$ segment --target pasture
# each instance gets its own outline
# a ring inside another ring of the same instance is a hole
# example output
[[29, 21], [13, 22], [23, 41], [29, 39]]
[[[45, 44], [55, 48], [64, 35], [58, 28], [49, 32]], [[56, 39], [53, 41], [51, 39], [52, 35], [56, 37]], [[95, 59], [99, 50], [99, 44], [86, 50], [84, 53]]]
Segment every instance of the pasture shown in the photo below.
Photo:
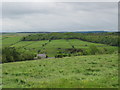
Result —
[[3, 88], [69, 88], [67, 87], [72, 88], [117, 88], [118, 86], [118, 61], [117, 54], [107, 54], [105, 55], [100, 55], [82, 56], [70, 57], [51, 59], [45, 59], [29, 61], [15, 62], [11, 63], [7, 63], [3, 64], [2, 70], [3, 72]]
[[102, 48], [106, 48], [108, 51], [108, 53], [112, 52], [113, 54], [113, 52], [118, 50], [119, 49], [115, 46], [111, 46], [103, 44], [89, 42], [76, 39], [64, 40], [66, 39], [53, 40], [52, 39], [50, 43], [48, 40], [32, 41], [21, 41], [22, 37], [25, 36], [30, 35], [26, 33], [27, 34], [14, 34], [10, 35], [12, 34], [8, 35], [8, 33], [6, 36], [6, 34], [2, 36], [4, 37], [2, 41], [2, 46], [4, 47], [8, 46], [13, 47], [15, 47], [19, 49], [21, 48], [22, 49], [30, 50], [29, 51], [34, 53], [38, 53], [38, 51], [40, 51], [39, 53], [46, 53], [49, 57], [53, 57], [57, 54], [59, 47], [62, 50], [68, 49], [73, 47], [71, 46], [73, 46], [78, 49], [88, 49], [90, 45], [94, 45], [100, 49]]

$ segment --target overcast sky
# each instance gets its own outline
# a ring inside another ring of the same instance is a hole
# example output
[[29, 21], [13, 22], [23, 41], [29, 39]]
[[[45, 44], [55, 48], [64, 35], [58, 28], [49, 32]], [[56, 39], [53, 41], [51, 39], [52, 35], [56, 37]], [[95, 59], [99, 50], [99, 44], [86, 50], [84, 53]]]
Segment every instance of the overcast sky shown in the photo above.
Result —
[[67, 32], [76, 31], [99, 31], [103, 30], [108, 31], [116, 31], [118, 27], [118, 3], [112, 2], [95, 2], [77, 2], [75, 3], [71, 2], [67, 3], [63, 2], [64, 3], [56, 2], [58, 3], [52, 2], [18, 2], [4, 2], [2, 5], [2, 16], [4, 17], [0, 17], [3, 21], [3, 27], [2, 31], [5, 32], [27, 32], [34, 32], [39, 31], [37, 32], [50, 31], [69, 31]]

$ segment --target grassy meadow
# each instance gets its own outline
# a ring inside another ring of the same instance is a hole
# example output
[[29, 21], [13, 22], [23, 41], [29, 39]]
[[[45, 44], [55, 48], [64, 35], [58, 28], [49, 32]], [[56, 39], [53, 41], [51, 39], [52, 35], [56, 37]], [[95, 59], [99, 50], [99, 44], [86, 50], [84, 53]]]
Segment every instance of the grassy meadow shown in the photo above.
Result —
[[45, 59], [29, 61], [16, 62], [12, 63], [7, 63], [3, 64], [3, 88], [69, 88], [67, 87], [72, 88], [117, 88], [118, 86], [118, 59], [117, 54], [108, 55], [99, 55], [93, 56], [95, 55], [88, 56], [84, 56], [68, 57], [57, 59], [59, 58], [53, 59]]

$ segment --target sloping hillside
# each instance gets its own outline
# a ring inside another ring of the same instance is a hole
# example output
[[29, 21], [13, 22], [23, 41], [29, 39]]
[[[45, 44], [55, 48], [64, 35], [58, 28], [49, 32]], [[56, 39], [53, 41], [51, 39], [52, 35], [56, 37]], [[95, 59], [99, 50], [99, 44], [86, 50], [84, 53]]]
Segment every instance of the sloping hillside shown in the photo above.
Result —
[[68, 88], [66, 87], [75, 88], [83, 88], [102, 87], [113, 88], [118, 87], [118, 61], [117, 54], [113, 54], [111, 55], [100, 55], [82, 56], [70, 57], [51, 59], [44, 59], [38, 60], [26, 61], [10, 63], [4, 63], [3, 66], [3, 87], [6, 88], [49, 88]]

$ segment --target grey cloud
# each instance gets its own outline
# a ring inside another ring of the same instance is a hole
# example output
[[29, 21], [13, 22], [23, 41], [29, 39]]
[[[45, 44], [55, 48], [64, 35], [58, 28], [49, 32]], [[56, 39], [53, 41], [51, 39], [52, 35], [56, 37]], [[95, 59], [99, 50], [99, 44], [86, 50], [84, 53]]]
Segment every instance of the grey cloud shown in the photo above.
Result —
[[73, 3], [72, 2], [68, 3], [30, 3], [26, 2], [18, 3], [10, 3], [6, 2], [8, 3], [3, 3], [3, 31], [44, 31], [67, 31], [86, 30], [117, 30], [117, 21], [118, 17], [117, 7], [117, 3], [112, 3], [114, 2], [108, 3], [96, 3], [90, 2], [92, 3], [84, 2], [86, 3], [81, 2]]
[[72, 11], [70, 10], [75, 11], [89, 11], [87, 12], [96, 11], [110, 11], [114, 12], [115, 8], [116, 10], [117, 3], [110, 2], [108, 3], [109, 2], [104, 3], [106, 2], [102, 3], [103, 2], [97, 3], [89, 2], [81, 3], [83, 2], [77, 3], [70, 3], [72, 2], [68, 3], [35, 3], [31, 2], [33, 3], [21, 2], [22, 3], [8, 2], [10, 3], [6, 2], [8, 3], [3, 3], [3, 15], [15, 15], [13, 14], [18, 15], [24, 14], [39, 13], [43, 13], [47, 14], [50, 13], [54, 13], [58, 12], [59, 14], [59, 11], [63, 10], [64, 11], [70, 11], [68, 10]]

